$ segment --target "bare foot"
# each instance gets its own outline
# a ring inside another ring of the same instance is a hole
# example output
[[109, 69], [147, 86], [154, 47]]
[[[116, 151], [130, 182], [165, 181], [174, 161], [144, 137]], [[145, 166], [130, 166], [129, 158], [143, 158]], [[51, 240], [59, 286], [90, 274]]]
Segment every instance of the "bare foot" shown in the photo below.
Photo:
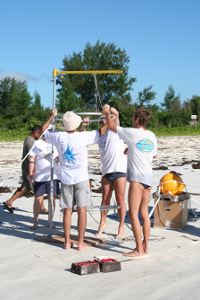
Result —
[[48, 209], [45, 208], [41, 210], [40, 213], [41, 214], [49, 215], [48, 214]]
[[106, 224], [102, 224], [104, 225], [99, 225], [98, 232], [97, 230], [96, 236], [97, 238], [101, 238], [104, 231], [106, 227]]
[[[56, 227], [53, 223], [51, 227], [53, 229], [55, 229]], [[50, 224], [48, 224], [47, 227], [50, 228]]]
[[78, 243], [78, 250], [81, 251], [85, 249], [86, 248], [87, 248], [86, 244], [84, 243]]
[[103, 233], [101, 232], [99, 233], [98, 231], [96, 234], [96, 238], [101, 239], [104, 237]]
[[72, 244], [71, 240], [64, 243], [64, 249], [68, 250], [68, 249], [72, 248]]
[[123, 241], [125, 239], [125, 235], [124, 234], [120, 235], [122, 234], [117, 234], [119, 235], [116, 235], [115, 239], [121, 241]]
[[8, 200], [6, 201], [5, 202], [7, 206], [12, 207], [12, 201]]
[[125, 238], [125, 234], [124, 225], [123, 226], [119, 226], [118, 233], [116, 237], [116, 239], [123, 240]]
[[139, 251], [135, 249], [133, 251], [126, 253], [122, 254], [125, 256], [130, 257], [136, 257], [143, 256], [144, 255], [144, 251]]
[[38, 229], [38, 225], [34, 225], [29, 228], [32, 230], [37, 230]]
[[148, 247], [146, 243], [146, 242], [143, 241], [142, 245], [143, 247], [144, 253], [147, 254], [148, 252]]

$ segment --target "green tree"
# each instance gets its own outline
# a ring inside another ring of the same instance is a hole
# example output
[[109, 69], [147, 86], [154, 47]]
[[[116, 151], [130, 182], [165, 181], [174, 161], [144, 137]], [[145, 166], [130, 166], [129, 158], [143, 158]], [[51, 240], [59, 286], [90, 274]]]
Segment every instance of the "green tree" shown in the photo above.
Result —
[[41, 103], [41, 98], [38, 92], [36, 91], [35, 90], [34, 95], [31, 107], [31, 116], [35, 117], [40, 120], [43, 118], [44, 109]]
[[[41, 103], [41, 98], [38, 92], [36, 91], [35, 90], [31, 105], [29, 109], [29, 117], [27, 121], [27, 124], [29, 128], [37, 124], [37, 125], [43, 123], [46, 119], [48, 115], [50, 110], [43, 107], [43, 106]], [[48, 114], [47, 112], [48, 110]]]
[[161, 123], [168, 127], [177, 126], [181, 126], [184, 124], [184, 120], [182, 112], [181, 104], [180, 95], [176, 95], [175, 92], [174, 88], [170, 85], [167, 90], [165, 95], [163, 103], [161, 103], [161, 104], [165, 111], [164, 112], [160, 114], [161, 119]]
[[177, 96], [176, 97], [174, 88], [170, 85], [165, 95], [164, 100], [161, 104], [164, 108], [167, 111], [176, 112], [180, 111], [181, 102], [180, 101], [180, 95]]
[[14, 78], [5, 77], [4, 79], [0, 80], [0, 108], [1, 126], [6, 127], [11, 129], [16, 127], [23, 126], [23, 124], [27, 122], [29, 115], [29, 111], [31, 103], [31, 96], [28, 91], [26, 82], [24, 80], [23, 82], [19, 81]]
[[38, 92], [36, 90], [34, 93], [34, 98], [32, 106], [35, 110], [39, 111], [43, 110], [43, 107], [41, 103], [41, 98]]
[[[125, 99], [130, 103], [131, 101], [131, 96], [130, 92], [133, 84], [136, 78], [128, 77], [128, 72], [129, 58], [125, 50], [118, 48], [112, 43], [107, 44], [103, 42], [98, 41], [94, 46], [88, 43], [84, 48], [83, 52], [75, 53], [71, 56], [66, 56], [63, 60], [63, 70], [107, 70], [118, 69], [123, 70], [123, 74], [103, 74], [97, 75], [98, 87], [102, 104], [110, 102], [112, 98]], [[95, 93], [95, 85], [93, 75], [67, 75], [62, 78], [59, 78], [60, 87], [58, 91], [58, 95], [57, 106], [63, 111], [69, 108], [75, 109], [77, 105], [83, 109], [90, 109], [95, 110], [96, 106]], [[101, 108], [100, 103], [98, 103], [99, 109]]]
[[[57, 107], [59, 112], [63, 112], [73, 110], [81, 110], [81, 99], [77, 96], [71, 83], [68, 79], [64, 80], [63, 80], [61, 84], [62, 88], [58, 89], [58, 96]], [[83, 111], [84, 110], [83, 106], [84, 102], [82, 104]]]
[[189, 100], [185, 101], [184, 101], [181, 108], [182, 121], [184, 125], [188, 125], [191, 119], [192, 112], [191, 101]]
[[150, 105], [151, 101], [155, 99], [156, 93], [157, 92], [152, 91], [152, 87], [153, 87], [151, 84], [150, 86], [145, 88], [141, 91], [138, 94], [137, 104], [140, 106], [145, 106], [150, 107]]
[[192, 114], [194, 114], [198, 115], [199, 119], [200, 117], [200, 96], [194, 95], [193, 95], [191, 99], [191, 106]]

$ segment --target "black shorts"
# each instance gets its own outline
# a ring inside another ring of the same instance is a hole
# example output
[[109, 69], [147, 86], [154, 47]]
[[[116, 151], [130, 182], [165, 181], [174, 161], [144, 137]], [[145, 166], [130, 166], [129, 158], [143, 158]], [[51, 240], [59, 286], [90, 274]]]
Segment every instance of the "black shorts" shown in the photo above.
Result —
[[112, 182], [116, 179], [123, 177], [126, 177], [126, 173], [120, 172], [113, 172], [111, 173], [106, 174], [102, 177], [105, 177], [108, 181]]
[[151, 186], [148, 185], [141, 182], [138, 182], [145, 188], [143, 189], [147, 189], [151, 187]]
[[[51, 181], [47, 181], [43, 182], [34, 182], [34, 192], [35, 196], [41, 196], [46, 195], [44, 194], [50, 195], [51, 187]], [[60, 184], [59, 180], [54, 180], [53, 183], [53, 194], [56, 195], [60, 195]]]

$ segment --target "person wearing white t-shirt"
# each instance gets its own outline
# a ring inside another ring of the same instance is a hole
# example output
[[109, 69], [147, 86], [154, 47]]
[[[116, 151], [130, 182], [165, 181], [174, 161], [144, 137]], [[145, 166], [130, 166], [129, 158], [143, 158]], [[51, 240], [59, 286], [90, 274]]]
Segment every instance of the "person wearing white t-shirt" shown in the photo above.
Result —
[[[41, 139], [36, 141], [30, 153], [29, 160], [29, 177], [33, 182], [35, 199], [33, 209], [34, 216], [33, 223], [33, 229], [37, 229], [38, 224], [38, 220], [39, 214], [43, 205], [44, 200], [44, 196], [46, 193], [49, 201], [51, 186], [51, 169], [52, 145], [45, 142], [45, 141]], [[59, 185], [58, 178], [59, 168], [57, 160], [58, 155], [56, 150], [54, 146], [53, 157], [55, 161], [55, 164], [53, 180], [53, 193], [54, 211], [55, 209], [55, 200], [57, 195], [59, 195]]]
[[[146, 254], [148, 250], [148, 241], [150, 234], [150, 221], [148, 213], [149, 196], [150, 196], [152, 181], [152, 168], [151, 164], [153, 159], [157, 154], [157, 141], [154, 133], [146, 129], [146, 126], [150, 117], [149, 111], [143, 108], [137, 109], [133, 118], [133, 128], [123, 128], [117, 125], [117, 121], [110, 117], [113, 109], [105, 105], [103, 112], [106, 116], [107, 124], [109, 128], [118, 133], [119, 137], [124, 140], [128, 147], [128, 160], [127, 179], [130, 183], [128, 200], [129, 204], [129, 211], [133, 233], [134, 233], [136, 245], [135, 249], [129, 253], [125, 253], [126, 256], [140, 256]], [[142, 237], [141, 227], [138, 215], [140, 211], [143, 222], [142, 228], [143, 230], [143, 240]]]
[[[124, 221], [126, 213], [125, 194], [126, 181], [127, 161], [127, 157], [124, 153], [125, 146], [123, 141], [119, 138], [118, 134], [107, 128], [106, 117], [102, 116], [99, 120], [100, 129], [99, 130], [99, 137], [98, 141], [100, 156], [102, 167], [102, 177], [101, 181], [102, 187], [102, 201], [101, 205], [106, 206], [110, 205], [110, 201], [112, 194], [113, 188], [115, 193], [116, 201], [119, 207], [118, 211], [119, 215], [119, 224], [117, 238], [124, 238]], [[97, 234], [98, 237], [101, 237], [102, 233], [106, 226], [107, 209], [106, 210], [101, 211], [101, 218]]]
[[77, 205], [78, 219], [78, 250], [81, 250], [85, 248], [84, 240], [87, 218], [86, 210], [89, 205], [90, 207], [90, 193], [88, 169], [88, 151], [87, 147], [88, 145], [97, 143], [99, 132], [95, 130], [88, 132], [77, 132], [77, 129], [80, 125], [82, 121], [81, 117], [71, 111], [66, 112], [63, 116], [63, 124], [66, 131], [64, 132], [51, 132], [45, 131], [49, 125], [57, 114], [57, 110], [55, 109], [50, 117], [42, 127], [42, 131], [44, 131], [45, 140], [50, 143], [56, 146], [58, 152], [60, 167], [61, 193], [61, 206], [64, 210], [64, 215], [63, 219], [65, 239], [65, 249], [71, 248], [70, 229], [71, 231], [71, 216], [74, 205]]

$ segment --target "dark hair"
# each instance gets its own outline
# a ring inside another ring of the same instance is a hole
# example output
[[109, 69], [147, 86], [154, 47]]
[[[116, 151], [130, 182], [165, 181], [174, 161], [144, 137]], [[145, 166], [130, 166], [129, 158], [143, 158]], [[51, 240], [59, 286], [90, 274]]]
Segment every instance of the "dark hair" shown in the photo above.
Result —
[[41, 126], [40, 125], [36, 125], [32, 127], [30, 131], [31, 133], [35, 133], [34, 132], [41, 129]]
[[150, 111], [144, 108], [137, 108], [134, 115], [134, 119], [137, 119], [137, 117], [139, 121], [139, 125], [144, 126], [146, 126], [147, 125], [149, 120], [151, 116]]

